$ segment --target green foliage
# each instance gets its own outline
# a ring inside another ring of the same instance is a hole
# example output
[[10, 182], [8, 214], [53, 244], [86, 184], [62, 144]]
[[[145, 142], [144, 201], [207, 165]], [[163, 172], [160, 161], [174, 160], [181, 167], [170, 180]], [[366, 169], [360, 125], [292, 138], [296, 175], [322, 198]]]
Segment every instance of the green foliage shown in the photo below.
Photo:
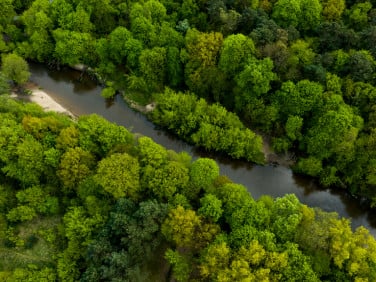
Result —
[[323, 168], [322, 167], [322, 162], [318, 159], [314, 157], [308, 157], [310, 158], [303, 159], [299, 159], [299, 160], [295, 168], [297, 170], [296, 171], [315, 177], [319, 176]]
[[43, 175], [46, 169], [46, 165], [44, 159], [43, 148], [41, 144], [31, 136], [27, 135], [15, 148], [15, 158], [10, 161], [4, 166], [2, 167], [2, 171], [9, 177], [11, 177], [21, 182], [22, 185], [26, 186], [35, 184], [39, 184], [41, 176]]
[[123, 145], [130, 144], [133, 140], [133, 138], [129, 131], [123, 127], [121, 127], [109, 122], [103, 118], [97, 115], [93, 114], [92, 115], [80, 117], [78, 121], [77, 126], [80, 132], [79, 137], [79, 143], [82, 148], [103, 157], [116, 145]]
[[212, 184], [215, 179], [219, 176], [219, 169], [218, 165], [214, 160], [206, 158], [199, 158], [199, 159], [193, 162], [190, 168], [189, 174], [190, 176], [190, 181], [193, 186], [203, 189], [206, 191], [210, 191], [212, 188]]
[[280, 112], [285, 115], [290, 115], [303, 116], [316, 108], [319, 108], [321, 103], [323, 94], [323, 90], [322, 86], [318, 83], [305, 80], [300, 80], [296, 85], [290, 81], [283, 83], [281, 89], [275, 93], [274, 98], [280, 107]]
[[218, 65], [220, 69], [230, 76], [233, 77], [241, 71], [242, 71], [243, 67], [249, 59], [255, 55], [256, 51], [253, 41], [249, 38], [240, 33], [235, 35], [231, 35], [225, 38], [222, 48]]
[[261, 137], [257, 135], [243, 125], [235, 114], [227, 112], [223, 107], [217, 104], [209, 105], [202, 99], [196, 99], [193, 95], [176, 93], [171, 90], [167, 89], [164, 94], [157, 95], [157, 108], [151, 113], [151, 117], [154, 122], [174, 131], [183, 138], [207, 149], [226, 152], [231, 156], [235, 158], [245, 158], [250, 161], [260, 163], [264, 163], [264, 155], [262, 152], [262, 141]]
[[140, 68], [141, 73], [143, 78], [144, 78], [150, 92], [157, 92], [162, 90], [166, 79], [166, 49], [164, 48], [156, 47], [152, 49], [146, 49], [142, 51], [139, 58]]
[[322, 10], [323, 16], [324, 18], [329, 21], [334, 21], [339, 20], [342, 14], [346, 7], [346, 1], [344, 0], [327, 0], [322, 2], [323, 8], [323, 12]]
[[[22, 86], [30, 76], [23, 58], [53, 65], [83, 63], [99, 73], [111, 86], [104, 91], [104, 96], [113, 96], [115, 89], [131, 91], [148, 101], [156, 96], [157, 109], [150, 114], [154, 121], [187, 141], [212, 151], [225, 152], [232, 157], [263, 163], [264, 157], [261, 137], [246, 128], [240, 120], [268, 135], [276, 151], [292, 150], [299, 157], [294, 171], [315, 177], [325, 186], [340, 185], [375, 202], [376, 164], [375, 141], [375, 13], [372, 1], [316, 0], [274, 0], [226, 2], [185, 0], [179, 3], [172, 0], [142, 2], [61, 0], [10, 1], [3, 0], [0, 13], [0, 51], [2, 55], [0, 94], [9, 93], [9, 79]], [[126, 129], [109, 123], [98, 116], [80, 117], [77, 123], [44, 114], [39, 106], [21, 104], [0, 98], [0, 164], [2, 181], [0, 203], [0, 238], [9, 237], [1, 251], [0, 280], [17, 281], [111, 281], [157, 281], [149, 269], [165, 269], [163, 257], [167, 248], [174, 278], [181, 280], [244, 281], [375, 281], [375, 240], [362, 228], [352, 232], [348, 223], [328, 214], [302, 206], [291, 195], [274, 202], [266, 197], [254, 202], [245, 188], [219, 175], [213, 161], [191, 163], [190, 157], [170, 152], [144, 136], [136, 140]], [[53, 215], [64, 220], [64, 228], [53, 229], [56, 239], [50, 240], [55, 256], [38, 251], [44, 239], [32, 245], [32, 233], [24, 231]], [[175, 93], [189, 89], [203, 99]], [[171, 211], [166, 221], [167, 204], [157, 203], [155, 199], [167, 203]], [[146, 201], [133, 203], [123, 197]], [[158, 95], [166, 86], [175, 88]]]
[[214, 222], [217, 222], [221, 216], [223, 212], [222, 207], [222, 201], [220, 200], [215, 196], [211, 194], [207, 194], [202, 198], [200, 199], [200, 203], [201, 207], [198, 209], [198, 213], [210, 219]]
[[162, 226], [162, 232], [165, 237], [170, 241], [174, 243], [178, 247], [192, 247], [197, 239], [195, 236], [195, 232], [200, 224], [200, 219], [196, 213], [192, 210], [185, 210], [183, 207], [179, 206], [176, 208], [171, 210], [168, 217], [165, 221]]
[[238, 75], [235, 80], [237, 84], [239, 93], [235, 98], [235, 107], [237, 111], [241, 112], [247, 103], [253, 103], [253, 98], [258, 98], [267, 93], [271, 89], [270, 82], [276, 79], [276, 75], [272, 72], [273, 66], [273, 62], [268, 58], [262, 60], [258, 60], [251, 57], [246, 63], [244, 68]]
[[150, 190], [156, 195], [158, 199], [162, 200], [166, 199], [170, 200], [177, 191], [184, 191], [189, 182], [189, 178], [188, 169], [182, 164], [174, 161], [170, 161], [156, 168], [149, 165], [144, 168], [143, 171], [142, 181], [145, 188]]
[[[158, 203], [156, 200], [149, 200], [138, 205], [128, 199], [120, 198], [113, 207], [109, 218], [96, 238], [92, 241], [88, 247], [88, 254], [85, 258], [88, 266], [85, 271], [82, 277], [82, 281], [91, 281], [101, 279], [105, 280], [118, 279], [138, 281], [134, 276], [140, 268], [144, 269], [145, 279], [151, 279], [148, 275], [150, 272], [143, 267], [150, 261], [155, 261], [163, 259], [163, 253], [160, 253], [159, 249], [161, 242], [160, 226], [167, 214], [167, 205]], [[111, 236], [112, 240], [108, 240]]]
[[301, 16], [302, 13], [301, 8], [301, 1], [297, 0], [279, 0], [274, 4], [272, 18], [279, 24], [284, 27], [290, 26], [297, 27], [299, 23]]
[[122, 154], [116, 153], [101, 160], [98, 164], [97, 172], [95, 176], [96, 182], [102, 186], [104, 190], [111, 194], [116, 199], [123, 197], [129, 197], [135, 199], [139, 197], [140, 184], [139, 181], [139, 167], [137, 159], [125, 153]]
[[9, 211], [9, 212], [7, 215], [7, 219], [12, 222], [21, 221], [27, 221], [32, 219], [36, 216], [36, 212], [32, 207], [23, 205], [21, 205], [17, 207]]
[[147, 137], [140, 137], [138, 140], [138, 146], [140, 163], [143, 167], [148, 165], [154, 167], [158, 167], [162, 165], [162, 164], [166, 162], [168, 154], [166, 149], [160, 145], [154, 142], [151, 138]]
[[165, 256], [170, 265], [172, 265], [173, 270], [173, 274], [176, 280], [180, 282], [188, 281], [191, 271], [191, 267], [185, 258], [180, 254], [176, 251], [174, 251], [170, 249], [169, 248], [166, 252]]
[[21, 57], [16, 54], [11, 53], [13, 54], [8, 54], [3, 56], [2, 59], [2, 72], [6, 78], [7, 78], [13, 81], [18, 85], [22, 85], [24, 84], [29, 80], [30, 74], [27, 62]]
[[297, 228], [302, 218], [301, 205], [299, 201], [295, 195], [290, 194], [281, 198], [277, 198], [272, 208], [272, 218], [273, 222], [272, 224], [272, 228], [278, 239], [284, 242], [293, 241]]
[[69, 148], [61, 157], [61, 159], [58, 172], [57, 173], [65, 188], [66, 188], [66, 192], [76, 189], [78, 184], [91, 174], [93, 173], [94, 164], [95, 164], [93, 155], [89, 152], [84, 150], [80, 147], [76, 147], [74, 148]]
[[357, 30], [360, 30], [366, 27], [368, 22], [368, 13], [371, 9], [372, 8], [372, 4], [370, 2], [366, 1], [366, 2], [354, 4], [351, 8], [351, 9], [347, 10], [347, 15], [350, 26]]
[[[21, 106], [4, 100], [1, 107], [0, 145], [1, 143], [1, 169], [9, 173], [3, 180], [17, 179], [1, 186], [0, 211], [0, 239], [5, 244], [0, 255], [10, 257], [11, 261], [0, 265], [2, 277], [29, 279], [77, 281], [120, 280], [154, 280], [153, 265], [172, 264], [172, 274], [177, 280], [186, 281], [191, 279], [236, 281], [246, 279], [281, 281], [313, 281], [342, 279], [347, 280], [375, 280], [376, 250], [375, 240], [363, 227], [352, 232], [348, 221], [338, 219], [337, 215], [309, 208], [301, 204], [293, 194], [274, 200], [265, 196], [255, 202], [245, 187], [219, 175], [218, 165], [212, 160], [204, 158], [192, 162], [187, 154], [168, 151], [147, 137], [141, 137], [133, 144], [131, 133], [96, 116], [82, 117], [76, 123], [43, 114], [40, 108]], [[320, 177], [322, 182], [330, 184], [337, 181], [338, 173], [347, 167], [325, 165], [326, 160], [310, 156], [300, 160], [296, 167], [298, 171]], [[347, 148], [363, 148], [373, 155], [374, 131], [368, 135], [363, 135], [354, 145], [354, 139], [347, 138], [332, 148], [331, 155], [348, 157]], [[287, 119], [285, 129], [290, 139], [296, 142], [304, 132], [303, 117], [290, 115]], [[351, 126], [358, 128], [362, 122], [334, 96], [325, 103], [326, 111], [319, 119], [337, 108], [352, 117]], [[373, 162], [354, 150], [359, 158], [353, 173], [361, 167], [366, 167], [371, 182]], [[207, 112], [216, 124], [220, 124], [226, 112], [217, 105]], [[114, 147], [126, 144], [126, 149], [120, 152]], [[35, 262], [38, 267], [30, 268], [25, 265]], [[48, 180], [57, 176], [62, 182]], [[234, 119], [231, 124], [237, 125], [240, 120]], [[325, 129], [328, 121], [320, 126]]]
[[303, 124], [303, 119], [297, 116], [289, 116], [289, 117], [287, 120], [285, 127], [287, 137], [289, 137], [292, 141], [301, 139], [302, 133], [301, 135], [301, 131]]
[[[208, 85], [209, 77], [215, 72], [218, 58], [223, 41], [223, 35], [217, 32], [207, 33], [202, 33], [194, 29], [187, 30], [186, 39], [186, 43], [188, 54], [188, 61], [186, 64], [185, 71], [186, 83], [191, 91], [203, 97], [208, 97], [206, 92], [212, 83]], [[214, 79], [213, 83], [217, 83], [220, 81]]]
[[116, 92], [114, 88], [111, 87], [107, 87], [105, 88], [101, 91], [101, 95], [102, 97], [107, 99], [112, 98], [113, 98]]
[[60, 29], [55, 29], [53, 33], [54, 40], [56, 41], [55, 50], [55, 56], [61, 63], [70, 65], [81, 64], [79, 63], [86, 64], [93, 60], [93, 58], [89, 57], [89, 54], [94, 52], [95, 41], [93, 37], [88, 33], [72, 31]]
[[10, 92], [10, 86], [7, 79], [3, 73], [1, 71], [0, 74], [0, 95], [5, 94], [9, 94]]

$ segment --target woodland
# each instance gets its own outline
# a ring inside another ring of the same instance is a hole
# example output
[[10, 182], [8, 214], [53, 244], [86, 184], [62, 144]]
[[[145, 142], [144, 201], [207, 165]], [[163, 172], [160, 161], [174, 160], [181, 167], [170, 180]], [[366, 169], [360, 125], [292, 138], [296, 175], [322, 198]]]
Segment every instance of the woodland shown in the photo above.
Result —
[[371, 206], [376, 206], [376, 111], [375, 68], [376, 16], [375, 1], [327, 0], [221, 0], [145, 1], [97, 0], [86, 1], [72, 0], [38, 0], [34, 1], [2, 0], [2, 10], [0, 14], [0, 52], [4, 55], [16, 54], [24, 59], [41, 62], [55, 68], [65, 65], [83, 65], [93, 72], [105, 87], [102, 94], [106, 98], [121, 92], [140, 103], [157, 102], [157, 109], [150, 117], [154, 123], [159, 124], [187, 141], [210, 150], [226, 153], [232, 157], [245, 159], [257, 163], [264, 163], [261, 134], [268, 137], [275, 152], [283, 154], [290, 152], [295, 156], [294, 172], [316, 177], [322, 186], [346, 188], [353, 196], [366, 198]]
[[[54, 68], [66, 65], [84, 65], [104, 87], [102, 95], [108, 99], [119, 92], [140, 103], [156, 102], [157, 108], [148, 116], [152, 121], [192, 144], [260, 164], [265, 163], [261, 134], [268, 137], [276, 153], [294, 152], [296, 159], [293, 171], [314, 177], [324, 186], [346, 189], [354, 196], [366, 198], [370, 206], [376, 207], [376, 48], [376, 2], [344, 0], [146, 0], [142, 1], [102, 0], [0, 0], [0, 51], [1, 55], [0, 94], [10, 94], [9, 81], [20, 89], [29, 77], [26, 60], [40, 62]], [[0, 103], [0, 190], [0, 281], [164, 281], [172, 278], [180, 281], [376, 281], [376, 241], [363, 226], [352, 232], [348, 219], [300, 204], [294, 195], [273, 199], [267, 196], [254, 200], [244, 187], [221, 175], [215, 162], [204, 158], [192, 161], [189, 155], [166, 150], [147, 137], [135, 137], [126, 129], [112, 124], [98, 116], [83, 116], [74, 121], [62, 115], [44, 112], [36, 105], [19, 103], [2, 96]]]
[[125, 128], [111, 123], [97, 115], [81, 116], [75, 121], [64, 115], [45, 111], [36, 104], [23, 104], [3, 95], [0, 99], [0, 281], [172, 281], [278, 281], [376, 281], [376, 240], [365, 227], [359, 227], [353, 232], [349, 220], [327, 212], [301, 204], [293, 193], [273, 200], [269, 195], [254, 200], [245, 187], [220, 174], [218, 164], [213, 159], [201, 158], [193, 161], [187, 153], [167, 150], [148, 137], [134, 135]]

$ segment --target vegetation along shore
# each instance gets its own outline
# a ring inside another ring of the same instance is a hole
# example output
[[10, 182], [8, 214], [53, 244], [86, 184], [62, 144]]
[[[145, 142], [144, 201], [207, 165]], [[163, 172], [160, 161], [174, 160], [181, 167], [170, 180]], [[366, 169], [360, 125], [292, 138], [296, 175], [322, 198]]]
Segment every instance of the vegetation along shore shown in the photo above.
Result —
[[[55, 68], [65, 65], [82, 65], [96, 73], [104, 85], [102, 96], [110, 97], [120, 92], [141, 105], [155, 102], [156, 108], [147, 115], [151, 120], [188, 142], [218, 153], [260, 164], [267, 162], [261, 135], [268, 136], [273, 151], [280, 153], [294, 152], [294, 171], [316, 178], [325, 187], [340, 187], [376, 206], [376, 48], [376, 2], [369, 0], [257, 0], [245, 1], [148, 0], [144, 1], [100, 0], [2, 0], [0, 16], [0, 51], [1, 55], [0, 94], [10, 95], [10, 85], [22, 92], [29, 76], [26, 60], [40, 62]], [[193, 162], [188, 154], [167, 150], [146, 136], [139, 137], [97, 115], [81, 116], [73, 120], [66, 114], [45, 111], [39, 106], [0, 97], [0, 281], [342, 281], [376, 281], [376, 241], [363, 226], [352, 232], [348, 220], [301, 204], [293, 194], [275, 199], [265, 196], [255, 201], [243, 186], [220, 174], [217, 163], [204, 157]], [[38, 88], [30, 98], [51, 106], [55, 105]]]

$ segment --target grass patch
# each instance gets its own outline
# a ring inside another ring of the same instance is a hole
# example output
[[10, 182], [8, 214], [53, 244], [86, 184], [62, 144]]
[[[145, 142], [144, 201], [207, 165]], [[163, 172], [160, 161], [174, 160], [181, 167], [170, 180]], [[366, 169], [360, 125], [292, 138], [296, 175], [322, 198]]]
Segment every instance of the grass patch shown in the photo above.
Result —
[[23, 246], [13, 247], [8, 248], [3, 245], [0, 248], [0, 271], [11, 271], [17, 268], [26, 268], [28, 265], [33, 264], [39, 266], [44, 266], [54, 264], [54, 258], [57, 252], [55, 245], [56, 243], [49, 239], [45, 234], [48, 233], [52, 233], [60, 222], [60, 217], [49, 217], [47, 218], [37, 218], [31, 221], [20, 224], [15, 229], [18, 239], [24, 242]]

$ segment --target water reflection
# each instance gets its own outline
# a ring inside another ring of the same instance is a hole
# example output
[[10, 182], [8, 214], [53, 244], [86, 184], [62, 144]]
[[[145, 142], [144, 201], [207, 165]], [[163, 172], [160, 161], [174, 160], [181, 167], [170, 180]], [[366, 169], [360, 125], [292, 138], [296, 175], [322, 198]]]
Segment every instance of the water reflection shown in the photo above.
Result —
[[156, 127], [141, 114], [132, 110], [127, 106], [119, 95], [110, 100], [106, 100], [100, 96], [101, 89], [91, 80], [81, 76], [79, 72], [68, 69], [61, 71], [49, 71], [42, 65], [31, 64], [32, 80], [43, 88], [54, 98], [76, 115], [96, 113], [117, 124], [125, 126], [134, 133], [138, 133], [153, 138], [155, 142], [178, 152], [185, 151], [193, 155], [193, 158], [204, 157], [214, 158], [219, 164], [221, 173], [236, 182], [245, 185], [255, 199], [266, 194], [275, 197], [280, 197], [289, 193], [294, 193], [303, 203], [313, 207], [319, 207], [326, 211], [336, 211], [340, 216], [351, 217], [353, 227], [363, 225], [370, 229], [372, 234], [376, 236], [376, 223], [375, 212], [365, 207], [360, 200], [354, 198], [341, 189], [331, 190], [321, 188], [316, 182], [309, 178], [293, 174], [289, 168], [278, 166], [263, 166], [253, 165], [241, 160], [232, 160], [222, 154], [212, 153], [200, 148], [195, 148], [186, 143], [179, 140], [171, 134]]

